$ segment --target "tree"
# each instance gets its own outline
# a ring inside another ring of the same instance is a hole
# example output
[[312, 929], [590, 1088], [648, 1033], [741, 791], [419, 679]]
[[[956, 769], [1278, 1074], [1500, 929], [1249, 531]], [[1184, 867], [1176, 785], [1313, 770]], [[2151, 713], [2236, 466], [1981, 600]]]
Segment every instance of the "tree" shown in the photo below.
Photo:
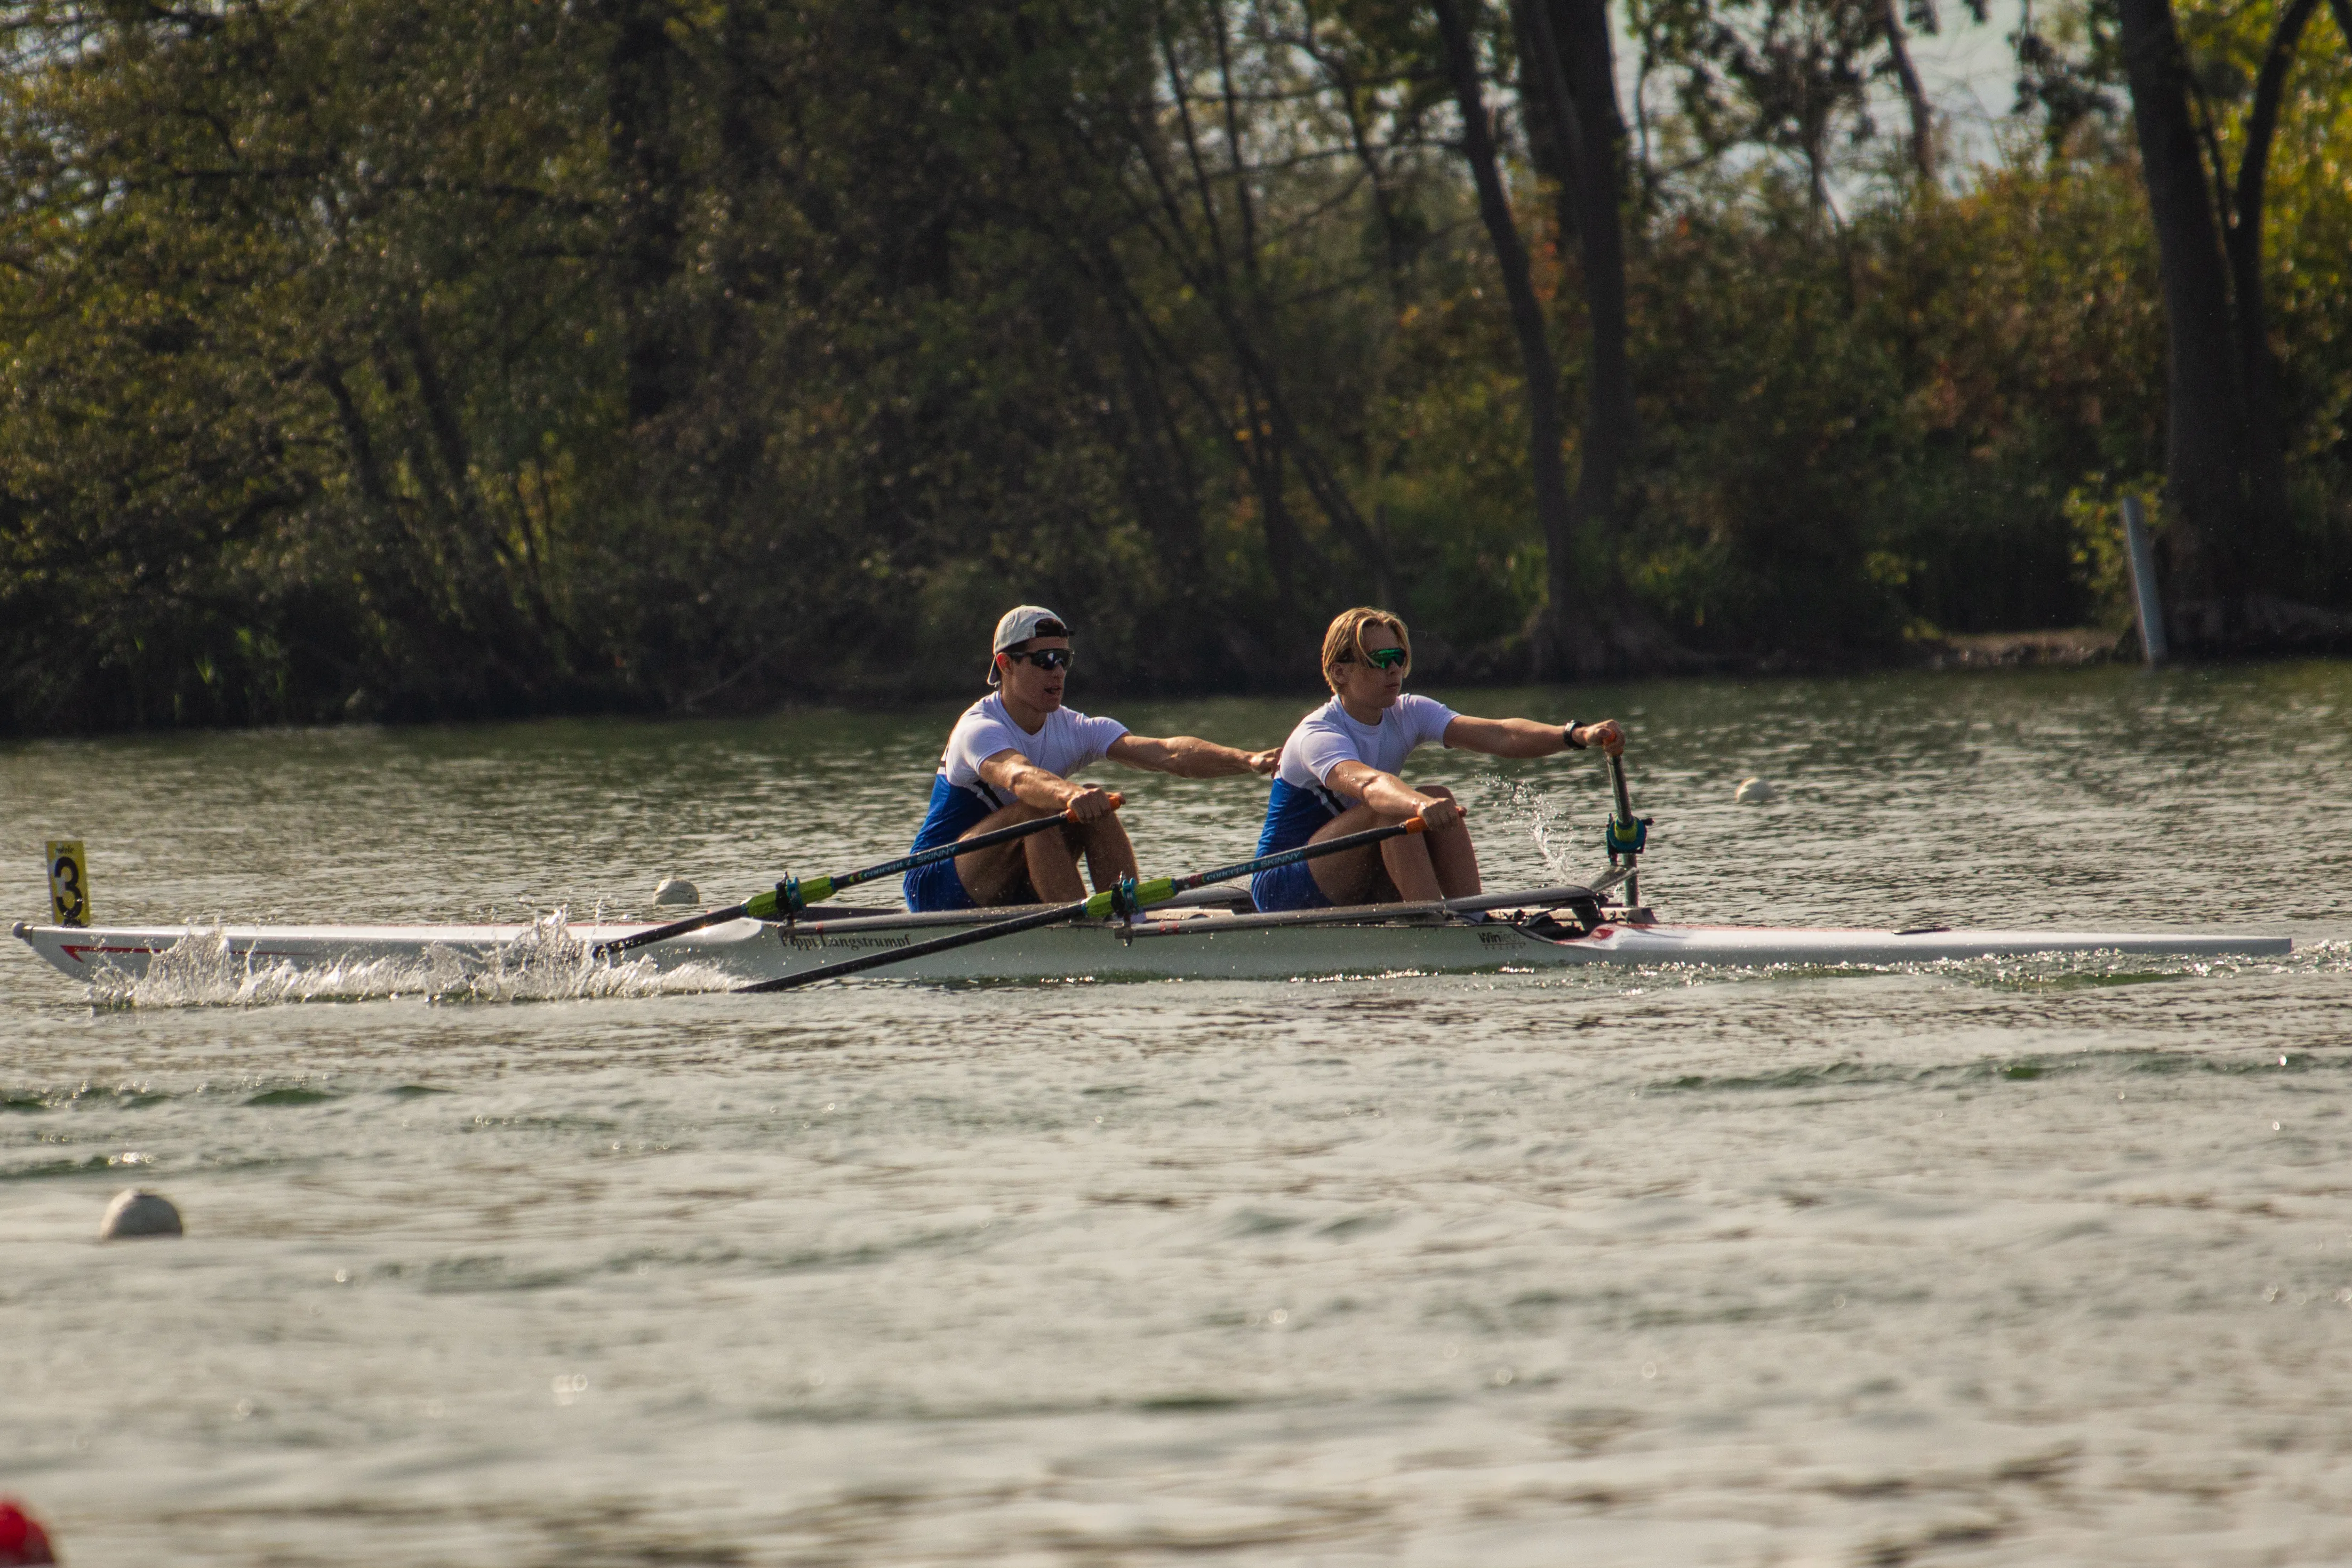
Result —
[[[1873, 88], [1892, 80], [1909, 119], [1908, 157], [1915, 179], [1930, 184], [1937, 176], [1933, 108], [1909, 52], [1908, 29], [1934, 34], [1942, 24], [1934, 0], [1634, 0], [1633, 24], [1643, 49], [1643, 77], [1662, 68], [1672, 77], [1684, 126], [1709, 161], [1744, 145], [1793, 156], [1802, 170], [1816, 216], [1834, 216], [1832, 188], [1843, 145], [1864, 143], [1877, 132], [1873, 112]], [[1965, 0], [1974, 19], [1985, 20], [1987, 0]]]
[[1508, 302], [1512, 329], [1522, 363], [1528, 423], [1529, 468], [1537, 519], [1548, 549], [1548, 597], [1532, 650], [1540, 674], [1599, 667], [1601, 648], [1594, 628], [1594, 604], [1579, 577], [1580, 544], [1569, 497], [1562, 447], [1565, 437], [1558, 364], [1550, 345], [1549, 326], [1534, 289], [1529, 258], [1503, 183], [1493, 123], [1486, 104], [1475, 42], [1459, 0], [1432, 0], [1445, 69], [1462, 121], [1461, 153], [1475, 180], [1480, 217], [1488, 236]]
[[1625, 126], [1617, 103], [1614, 59], [1605, 0], [1513, 0], [1513, 20], [1525, 77], [1523, 95], [1531, 151], [1556, 194], [1558, 232], [1577, 241], [1588, 324], [1584, 387], [1586, 405], [1578, 485], [1570, 503], [1569, 532], [1602, 568], [1598, 588], [1609, 597], [1611, 629], [1621, 657], [1640, 659], [1675, 657], [1655, 623], [1624, 602], [1622, 574], [1614, 569], [1625, 487], [1633, 468], [1638, 436], [1628, 337], [1623, 164]]
[[[2168, 346], [2167, 486], [2173, 518], [2166, 538], [2174, 636], [2190, 647], [2241, 644], [2265, 635], [2252, 595], [2278, 595], [2291, 582], [2284, 437], [2264, 295], [2264, 190], [2284, 96], [2315, 0], [2284, 0], [2273, 14], [2240, 130], [2241, 145], [2233, 167], [2221, 138], [2222, 107], [2193, 70], [2169, 0], [2117, 0], [2117, 30], [2162, 277]], [[2330, 0], [2347, 43], [2352, 43], [2352, 4]]]
[[1566, 477], [1561, 378], [1546, 314], [1535, 289], [1530, 258], [1503, 180], [1494, 121], [1486, 105], [1477, 40], [1460, 0], [1431, 0], [1445, 69], [1462, 125], [1461, 154], [1474, 179], [1480, 215], [1503, 282], [1524, 376], [1535, 511], [1547, 545], [1547, 602], [1528, 630], [1532, 670], [1537, 676], [1590, 675], [1685, 660], [1648, 614], [1627, 599], [1616, 556], [1619, 504], [1636, 436], [1626, 332], [1626, 295], [1619, 153], [1622, 140], [1602, 0], [1517, 0], [1513, 12], [1530, 89], [1528, 118], [1558, 192], [1560, 233], [1579, 239], [1590, 321], [1586, 430], [1580, 482], [1572, 496]]

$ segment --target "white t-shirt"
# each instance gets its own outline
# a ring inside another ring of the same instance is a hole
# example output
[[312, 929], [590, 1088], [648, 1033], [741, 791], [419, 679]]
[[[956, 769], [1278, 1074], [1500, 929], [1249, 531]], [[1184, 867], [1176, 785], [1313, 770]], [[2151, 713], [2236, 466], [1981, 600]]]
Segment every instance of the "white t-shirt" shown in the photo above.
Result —
[[989, 758], [1009, 749], [1047, 772], [1066, 779], [1103, 758], [1110, 745], [1128, 732], [1127, 726], [1113, 719], [1089, 716], [1063, 707], [1050, 711], [1036, 734], [1023, 729], [1005, 709], [1000, 693], [992, 693], [968, 708], [952, 728], [938, 772], [951, 785], [971, 791], [997, 807], [1009, 799], [980, 777], [979, 767]]
[[1405, 694], [1383, 711], [1377, 725], [1365, 725], [1348, 715], [1337, 696], [1302, 719], [1285, 743], [1277, 777], [1294, 788], [1313, 790], [1339, 810], [1352, 802], [1338, 801], [1327, 786], [1328, 776], [1340, 763], [1356, 761], [1385, 773], [1397, 774], [1410, 753], [1425, 743], [1443, 743], [1445, 729], [1457, 715], [1444, 705], [1426, 696]]

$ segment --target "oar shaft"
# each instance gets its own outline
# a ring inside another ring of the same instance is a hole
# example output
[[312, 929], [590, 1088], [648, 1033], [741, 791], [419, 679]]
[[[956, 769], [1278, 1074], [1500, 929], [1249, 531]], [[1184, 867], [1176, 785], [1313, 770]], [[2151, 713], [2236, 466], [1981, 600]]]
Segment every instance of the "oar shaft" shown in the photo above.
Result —
[[814, 969], [737, 988], [740, 994], [760, 994], [788, 990], [973, 944], [1075, 919], [1086, 913], [1088, 900], [1043, 910], [1036, 912], [959, 931], [900, 948], [872, 952], [823, 965]]
[[1634, 819], [1626, 775], [1622, 756], [1613, 755], [1608, 758], [1618, 819], [1630, 828]]
[[[885, 863], [835, 877], [813, 879], [802, 888], [803, 901], [815, 903], [854, 886], [1023, 838], [1075, 821], [1066, 813], [1010, 825], [988, 833], [921, 850]], [[615, 955], [750, 915], [767, 920], [776, 915], [774, 893], [763, 893], [737, 905], [708, 911], [625, 936], [598, 946], [598, 956]], [[1123, 795], [1110, 795], [1114, 810], [1125, 804]]]
[[606, 957], [664, 941], [741, 917], [747, 913], [746, 905], [740, 904], [709, 911], [602, 943], [594, 951], [594, 956]]
[[1616, 816], [1604, 831], [1604, 843], [1612, 865], [1623, 870], [1624, 904], [1629, 910], [1639, 907], [1639, 857], [1646, 842], [1647, 822], [1634, 816], [1622, 756], [1612, 755], [1608, 758], [1616, 808]]
[[1232, 866], [1173, 879], [1174, 891], [1187, 890], [1292, 864], [1375, 844], [1396, 837], [1424, 830], [1420, 818], [1414, 816], [1406, 823], [1378, 827], [1294, 848]]
[[[1064, 814], [1015, 824], [983, 834], [916, 852], [888, 862], [829, 879], [831, 892], [904, 872], [944, 859], [1031, 837], [1048, 828], [1068, 825], [1076, 820]], [[1114, 793], [1110, 797], [1117, 806], [1124, 805], [1124, 796]]]
[[[763, 994], [788, 990], [1088, 916], [1111, 913], [1115, 895], [1103, 891], [1079, 902], [1046, 909], [899, 948], [864, 954], [737, 989], [742, 994]], [[1417, 816], [1406, 822], [1348, 835], [1206, 872], [1143, 883], [1135, 889], [1137, 904], [1145, 905], [1165, 901], [1182, 890], [1371, 845], [1398, 836], [1425, 831], [1425, 824]]]

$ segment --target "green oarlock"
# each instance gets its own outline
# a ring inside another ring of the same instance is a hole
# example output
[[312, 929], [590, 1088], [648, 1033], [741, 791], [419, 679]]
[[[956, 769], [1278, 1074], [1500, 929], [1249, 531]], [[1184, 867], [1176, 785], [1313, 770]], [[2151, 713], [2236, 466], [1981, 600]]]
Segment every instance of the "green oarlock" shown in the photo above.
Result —
[[1652, 818], [1623, 819], [1612, 817], [1606, 822], [1604, 831], [1604, 850], [1612, 857], [1639, 855], [1645, 848], [1647, 833]]
[[[747, 899], [742, 907], [745, 914], [756, 920], [772, 921], [784, 918], [788, 913], [777, 890], [769, 890]], [[793, 884], [801, 908], [829, 899], [836, 890], [835, 878], [819, 877]]]
[[[1173, 879], [1162, 877], [1137, 883], [1132, 893], [1138, 908], [1147, 907], [1173, 898], [1177, 890]], [[1118, 891], [1115, 889], [1093, 894], [1086, 902], [1085, 916], [1091, 919], [1107, 918], [1117, 912]]]

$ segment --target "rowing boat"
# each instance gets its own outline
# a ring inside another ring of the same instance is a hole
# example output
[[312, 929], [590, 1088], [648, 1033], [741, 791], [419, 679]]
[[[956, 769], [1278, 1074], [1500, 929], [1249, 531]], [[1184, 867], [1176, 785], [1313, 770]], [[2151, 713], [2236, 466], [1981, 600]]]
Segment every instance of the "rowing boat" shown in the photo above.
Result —
[[[643, 986], [776, 991], [873, 971], [910, 981], [1284, 980], [1370, 974], [1531, 971], [1584, 966], [1877, 967], [2080, 952], [2193, 960], [2283, 956], [2289, 939], [2238, 933], [1947, 929], [1868, 930], [1680, 925], [1657, 921], [1639, 898], [1639, 864], [1650, 820], [1635, 816], [1621, 757], [1608, 758], [1615, 810], [1602, 837], [1611, 868], [1591, 884], [1474, 895], [1444, 900], [1259, 913], [1236, 884], [1269, 868], [1368, 847], [1424, 830], [1416, 817], [1184, 876], [1121, 884], [1071, 905], [933, 912], [832, 907], [812, 919], [808, 905], [843, 889], [962, 851], [947, 845], [837, 877], [778, 882], [775, 892], [661, 924], [570, 924], [559, 914], [524, 925], [94, 927], [87, 923], [88, 878], [79, 840], [49, 845], [55, 925], [16, 924], [12, 931], [55, 967], [100, 991], [194, 999], [470, 992], [500, 995], [600, 994]], [[1050, 818], [999, 830], [999, 839], [1044, 829]]]
[[[1590, 889], [1563, 887], [1494, 893], [1441, 902], [1257, 914], [1230, 893], [1192, 894], [1131, 920], [1077, 921], [914, 959], [879, 973], [909, 981], [1268, 980], [1370, 974], [1534, 971], [1587, 965], [1871, 967], [2067, 953], [2106, 953], [2191, 960], [2281, 956], [2292, 951], [2288, 938], [2238, 933], [1919, 928], [1900, 931], [1688, 925], [1654, 921], [1644, 910], [1603, 905]], [[653, 927], [631, 923], [400, 926], [14, 926], [13, 932], [64, 973], [95, 983], [137, 983], [158, 960], [204, 961], [217, 974], [339, 977], [329, 988], [341, 994], [447, 989], [475, 976], [538, 969], [630, 975], [718, 987], [777, 980], [846, 958], [889, 951], [1024, 913], [1018, 909], [917, 914], [902, 910], [849, 910], [791, 921], [736, 918], [610, 958], [600, 951]]]

